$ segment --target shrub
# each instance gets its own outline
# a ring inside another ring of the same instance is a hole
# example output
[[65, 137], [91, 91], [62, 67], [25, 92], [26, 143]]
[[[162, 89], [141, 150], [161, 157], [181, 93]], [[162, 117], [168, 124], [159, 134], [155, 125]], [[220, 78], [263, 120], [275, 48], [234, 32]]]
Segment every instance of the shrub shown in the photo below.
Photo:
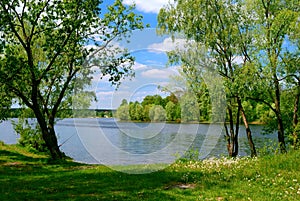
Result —
[[49, 151], [48, 150], [46, 146], [45, 142], [42, 137], [41, 131], [39, 127], [35, 122], [31, 123], [29, 123], [29, 120], [24, 118], [19, 118], [18, 122], [13, 122], [14, 129], [20, 136], [18, 143], [19, 144], [22, 146], [27, 148], [32, 151], [45, 152]]

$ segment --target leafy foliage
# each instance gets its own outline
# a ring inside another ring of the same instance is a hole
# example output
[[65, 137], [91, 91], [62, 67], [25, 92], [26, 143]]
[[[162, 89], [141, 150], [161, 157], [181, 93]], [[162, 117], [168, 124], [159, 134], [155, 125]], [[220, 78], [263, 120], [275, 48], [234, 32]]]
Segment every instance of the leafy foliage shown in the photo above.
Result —
[[157, 122], [161, 122], [166, 120], [166, 113], [164, 108], [160, 105], [155, 105], [151, 107], [149, 111], [149, 117], [151, 120], [152, 121]]
[[48, 150], [45, 141], [43, 140], [41, 130], [35, 119], [31, 118], [28, 118], [34, 116], [33, 112], [29, 109], [22, 109], [21, 113], [16, 121], [12, 121], [13, 126], [16, 133], [20, 135], [20, 137], [18, 140], [18, 144], [22, 146], [27, 148], [32, 151], [44, 152], [48, 152]]
[[[158, 33], [162, 34], [169, 33], [175, 38], [179, 32], [185, 39], [189, 40], [185, 49], [169, 52], [169, 63], [176, 63], [181, 65], [183, 76], [194, 93], [204, 91], [200, 90], [205, 71], [213, 71], [222, 77], [226, 93], [227, 111], [227, 121], [229, 121], [229, 130], [225, 125], [229, 147], [237, 152], [238, 145], [237, 140], [240, 117], [243, 121], [249, 141], [252, 142], [251, 131], [247, 121], [258, 119], [269, 124], [269, 128], [278, 130], [278, 139], [282, 153], [286, 151], [285, 138], [295, 127], [298, 121], [299, 95], [299, 59], [299, 0], [285, 1], [278, 0], [270, 1], [265, 0], [247, 1], [229, 1], [225, 0], [215, 1], [195, 0], [197, 1], [183, 0], [170, 3], [161, 9], [158, 18]], [[293, 106], [289, 108], [285, 107], [284, 93], [294, 98]], [[254, 109], [260, 108], [259, 115], [255, 116]], [[255, 154], [254, 144], [248, 143]], [[297, 92], [289, 95], [289, 89]], [[264, 104], [268, 109], [259, 105]], [[298, 135], [293, 133], [294, 138]]]
[[[93, 93], [84, 92], [87, 85], [91, 84], [93, 73], [97, 72], [109, 77], [109, 81], [114, 85], [118, 85], [124, 77], [134, 75], [131, 68], [134, 58], [125, 50], [112, 44], [114, 40], [129, 39], [131, 30], [143, 28], [142, 17], [132, 12], [133, 7], [125, 7], [120, 0], [116, 0], [108, 9], [108, 13], [101, 13], [100, 5], [103, 1], [97, 0], [82, 0], [78, 1], [50, 0], [37, 1], [33, 0], [25, 1], [14, 1], [2, 0], [0, 4], [0, 37], [1, 45], [0, 70], [0, 87], [5, 86], [5, 94], [12, 93], [13, 97], [18, 98], [19, 103], [29, 108], [33, 111], [41, 130], [43, 139], [53, 158], [61, 158], [61, 154], [58, 146], [54, 128], [55, 118], [59, 110], [72, 108], [81, 109], [83, 104], [89, 104], [94, 97]], [[87, 97], [87, 101], [82, 100]]]

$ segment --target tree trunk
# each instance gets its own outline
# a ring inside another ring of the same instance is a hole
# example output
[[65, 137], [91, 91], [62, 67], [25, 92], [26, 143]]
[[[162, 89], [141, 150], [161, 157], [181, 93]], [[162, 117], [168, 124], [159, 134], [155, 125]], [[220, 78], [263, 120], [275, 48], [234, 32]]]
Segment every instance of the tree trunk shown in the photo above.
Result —
[[277, 115], [278, 127], [278, 140], [280, 148], [281, 153], [285, 153], [287, 152], [286, 149], [285, 141], [284, 137], [284, 133], [283, 120], [281, 116], [282, 115], [278, 113]]
[[41, 129], [43, 140], [44, 140], [49, 151], [50, 151], [51, 157], [53, 160], [62, 159], [63, 157], [63, 155], [59, 148], [57, 138], [55, 134], [54, 126], [52, 123], [48, 128], [46, 121], [44, 117], [39, 110], [35, 109], [34, 112], [37, 119], [39, 125]]
[[54, 129], [49, 129], [44, 127], [42, 128], [41, 126], [42, 136], [43, 138], [49, 151], [50, 151], [51, 157], [53, 160], [62, 159], [63, 157], [62, 152], [60, 151]]
[[242, 116], [243, 120], [246, 130], [247, 137], [250, 148], [251, 153], [251, 157], [253, 157], [257, 156], [256, 148], [255, 147], [252, 137], [252, 133], [247, 120], [244, 110], [240, 111], [242, 112]]
[[62, 159], [63, 157], [63, 155], [59, 148], [57, 139], [54, 128], [50, 128], [49, 131], [48, 135], [49, 137], [49, 144], [48, 148], [50, 151], [52, 159], [56, 160], [57, 159]]
[[279, 82], [277, 79], [275, 82], [275, 108], [277, 120], [278, 128], [278, 140], [280, 148], [281, 153], [285, 153], [287, 152], [286, 149], [284, 134], [284, 130], [283, 121], [281, 113], [280, 104], [280, 89]]
[[236, 126], [234, 138], [233, 142], [234, 140], [235, 149], [233, 155], [233, 157], [237, 157], [238, 156], [239, 146], [238, 141], [238, 137], [240, 125], [240, 109], [241, 109], [239, 105], [238, 104], [238, 108], [236, 116]]
[[238, 133], [235, 133], [234, 128], [233, 118], [233, 114], [232, 110], [229, 105], [228, 107], [229, 121], [229, 126], [230, 126], [229, 131], [228, 133], [228, 129], [226, 123], [224, 125], [226, 130], [227, 142], [227, 148], [229, 156], [230, 157], [236, 157], [238, 154], [238, 136], [237, 138]]
[[227, 148], [228, 153], [230, 157], [232, 157], [233, 147], [231, 141], [231, 137], [228, 131], [228, 126], [227, 128], [226, 120], [224, 123], [224, 126], [226, 134]]
[[299, 83], [299, 89], [297, 89], [297, 92], [294, 104], [293, 117], [293, 145], [294, 149], [297, 149], [299, 145], [298, 146], [299, 141], [298, 136], [296, 129], [296, 127], [298, 123], [298, 110], [299, 106], [300, 90], [300, 81]]
[[246, 115], [244, 110], [240, 99], [238, 97], [238, 104], [240, 105], [240, 109], [242, 116], [243, 121], [246, 131], [248, 141], [250, 148], [251, 153], [251, 157], [253, 157], [257, 156], [256, 148], [255, 147], [252, 137], [252, 133], [247, 120]]

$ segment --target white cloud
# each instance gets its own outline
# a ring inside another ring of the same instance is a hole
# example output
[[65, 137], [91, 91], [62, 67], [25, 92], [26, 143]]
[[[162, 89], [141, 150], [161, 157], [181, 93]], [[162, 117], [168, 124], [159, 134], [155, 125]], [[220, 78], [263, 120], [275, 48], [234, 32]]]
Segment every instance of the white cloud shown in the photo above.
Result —
[[161, 69], [150, 69], [152, 70], [148, 70], [141, 73], [142, 76], [147, 78], [164, 79], [168, 79], [170, 76], [175, 74], [175, 72], [173, 70], [169, 69], [159, 70]]
[[166, 52], [171, 51], [177, 49], [184, 49], [185, 44], [187, 44], [187, 41], [184, 39], [176, 39], [173, 41], [171, 37], [164, 39], [164, 41], [160, 43], [154, 43], [148, 46], [148, 48], [150, 51], [157, 52]]
[[148, 68], [147, 65], [141, 64], [142, 63], [135, 62], [132, 68], [134, 68], [132, 69], [136, 71], [139, 70], [143, 70]]
[[110, 96], [114, 94], [114, 91], [99, 91], [101, 92], [97, 92], [97, 96]]
[[125, 0], [122, 2], [126, 5], [132, 5], [134, 2], [136, 5], [136, 9], [143, 12], [148, 13], [158, 13], [160, 9], [170, 1], [171, 3], [174, 1], [170, 0], [136, 0]]

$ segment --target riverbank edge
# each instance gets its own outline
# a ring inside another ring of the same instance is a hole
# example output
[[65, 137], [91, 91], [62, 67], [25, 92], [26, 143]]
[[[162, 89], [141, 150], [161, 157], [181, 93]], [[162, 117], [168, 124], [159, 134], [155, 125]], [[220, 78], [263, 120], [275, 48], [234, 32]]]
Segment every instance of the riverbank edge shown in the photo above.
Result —
[[[135, 121], [129, 120], [131, 121], [127, 120], [117, 120], [117, 122], [132, 123], [160, 123], [177, 124], [224, 124], [224, 122], [219, 122], [205, 121], [192, 121], [186, 122], [170, 121], [141, 121], [133, 120]], [[249, 122], [249, 125], [265, 125], [268, 123], [257, 121], [252, 121], [254, 122]], [[229, 124], [229, 122], [225, 122], [227, 124]]]

